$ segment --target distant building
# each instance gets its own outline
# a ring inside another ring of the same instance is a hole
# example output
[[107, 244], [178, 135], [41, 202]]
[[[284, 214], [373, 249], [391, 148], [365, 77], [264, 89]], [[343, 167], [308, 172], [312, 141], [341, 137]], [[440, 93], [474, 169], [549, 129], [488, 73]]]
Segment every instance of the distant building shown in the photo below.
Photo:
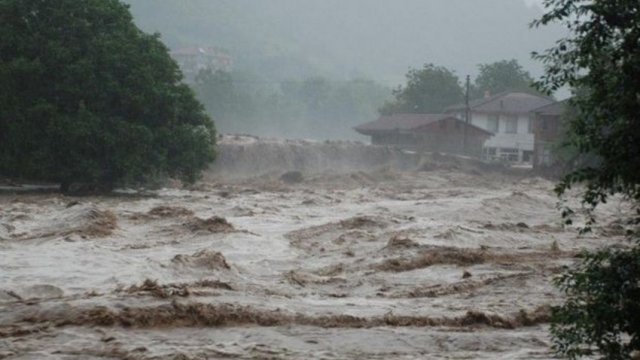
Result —
[[[378, 120], [357, 126], [355, 130], [361, 134], [371, 136], [373, 145], [391, 145], [410, 150], [420, 151], [439, 152], [463, 154], [466, 148], [468, 153], [481, 154], [484, 143], [494, 134], [477, 126], [466, 123], [450, 114], [395, 114], [388, 116], [381, 116]], [[465, 144], [465, 131], [466, 133], [466, 147]]]
[[[488, 160], [497, 160], [515, 163], [532, 163], [534, 154], [534, 115], [531, 111], [552, 104], [556, 101], [546, 97], [520, 92], [506, 92], [493, 96], [487, 95], [483, 98], [471, 101], [469, 105], [470, 111], [470, 124], [490, 132], [492, 136], [483, 144], [482, 157]], [[459, 119], [465, 119], [466, 107], [464, 103], [446, 108], [446, 113]]]
[[231, 56], [225, 52], [217, 48], [209, 47], [204, 48], [200, 47], [188, 47], [175, 50], [171, 52], [172, 58], [176, 61], [183, 73], [187, 82], [192, 82], [201, 70], [211, 69], [213, 71], [219, 71], [231, 72], [233, 65], [233, 60]]
[[563, 125], [565, 116], [570, 109], [568, 100], [554, 103], [532, 110], [532, 115], [535, 119], [534, 133], [535, 137], [533, 162], [534, 168], [548, 167], [555, 165], [556, 161], [553, 156], [553, 147], [560, 142], [563, 135]]

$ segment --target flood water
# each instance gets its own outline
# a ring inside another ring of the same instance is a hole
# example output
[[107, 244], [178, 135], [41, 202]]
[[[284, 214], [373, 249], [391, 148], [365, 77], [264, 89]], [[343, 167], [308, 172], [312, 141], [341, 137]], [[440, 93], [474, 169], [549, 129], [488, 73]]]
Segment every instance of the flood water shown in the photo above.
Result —
[[[271, 143], [235, 139], [220, 148], [244, 146], [244, 153], [222, 165], [242, 172], [242, 176], [212, 170], [203, 181], [188, 189], [171, 187], [147, 195], [71, 198], [53, 194], [0, 194], [0, 359], [545, 359], [552, 358], [548, 333], [549, 307], [563, 300], [550, 281], [582, 251], [623, 239], [615, 221], [626, 210], [624, 203], [614, 201], [599, 210], [599, 226], [593, 235], [579, 237], [575, 228], [562, 227], [552, 181], [524, 173], [484, 169], [464, 160], [445, 159], [412, 165], [392, 166], [398, 154], [354, 144]], [[261, 154], [280, 152], [273, 159], [291, 158], [291, 162], [264, 165], [253, 174], [245, 169], [256, 168], [255, 145]], [[349, 166], [347, 160], [363, 151], [384, 151], [392, 155], [374, 157], [370, 164], [358, 157], [362, 166]], [[292, 163], [306, 164], [313, 161], [317, 171], [302, 168], [301, 177], [280, 177]]]

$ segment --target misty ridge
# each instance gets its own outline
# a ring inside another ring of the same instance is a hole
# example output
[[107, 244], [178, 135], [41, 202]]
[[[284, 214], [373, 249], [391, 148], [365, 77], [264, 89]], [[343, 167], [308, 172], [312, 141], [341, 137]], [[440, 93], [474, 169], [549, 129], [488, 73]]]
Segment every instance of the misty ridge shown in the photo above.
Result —
[[393, 98], [391, 91], [406, 82], [405, 75], [409, 69], [419, 69], [430, 63], [450, 69], [457, 75], [462, 86], [466, 74], [473, 80], [478, 75], [478, 65], [514, 59], [535, 78], [542, 74], [542, 65], [531, 58], [531, 51], [542, 51], [552, 46], [556, 40], [566, 35], [564, 29], [551, 27], [530, 29], [528, 24], [542, 14], [542, 10], [531, 1], [509, 0], [486, 0], [480, 1], [458, 0], [436, 1], [408, 0], [397, 1], [379, 0], [276, 0], [268, 1], [250, 0], [218, 1], [129, 0], [137, 25], [147, 32], [160, 32], [163, 41], [172, 50], [188, 48], [216, 48], [232, 57], [233, 65], [224, 72], [204, 72], [189, 82], [215, 121], [220, 133], [245, 133], [254, 135], [319, 139], [363, 139], [352, 128], [363, 122], [374, 120], [384, 102]]

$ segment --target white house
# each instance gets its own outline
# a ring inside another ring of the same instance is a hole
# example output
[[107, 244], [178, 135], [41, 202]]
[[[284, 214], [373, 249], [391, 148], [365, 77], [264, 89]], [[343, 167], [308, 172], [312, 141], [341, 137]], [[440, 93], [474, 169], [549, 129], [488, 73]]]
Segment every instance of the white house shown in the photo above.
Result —
[[[492, 96], [487, 95], [483, 98], [469, 102], [471, 124], [495, 134], [485, 142], [482, 154], [484, 158], [492, 160], [502, 160], [517, 163], [532, 163], [534, 151], [534, 117], [531, 113], [532, 110], [554, 103], [553, 99], [541, 96], [520, 92], [506, 92]], [[460, 119], [465, 119], [466, 107], [464, 103], [446, 108], [446, 113], [453, 114]]]

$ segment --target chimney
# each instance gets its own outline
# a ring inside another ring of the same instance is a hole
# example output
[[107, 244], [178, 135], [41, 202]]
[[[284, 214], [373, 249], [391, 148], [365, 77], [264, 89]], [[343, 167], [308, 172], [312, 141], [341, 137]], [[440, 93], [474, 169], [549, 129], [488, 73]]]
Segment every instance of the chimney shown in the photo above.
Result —
[[491, 97], [491, 93], [490, 90], [486, 90], [484, 94], [484, 98], [487, 99], [489, 99]]

